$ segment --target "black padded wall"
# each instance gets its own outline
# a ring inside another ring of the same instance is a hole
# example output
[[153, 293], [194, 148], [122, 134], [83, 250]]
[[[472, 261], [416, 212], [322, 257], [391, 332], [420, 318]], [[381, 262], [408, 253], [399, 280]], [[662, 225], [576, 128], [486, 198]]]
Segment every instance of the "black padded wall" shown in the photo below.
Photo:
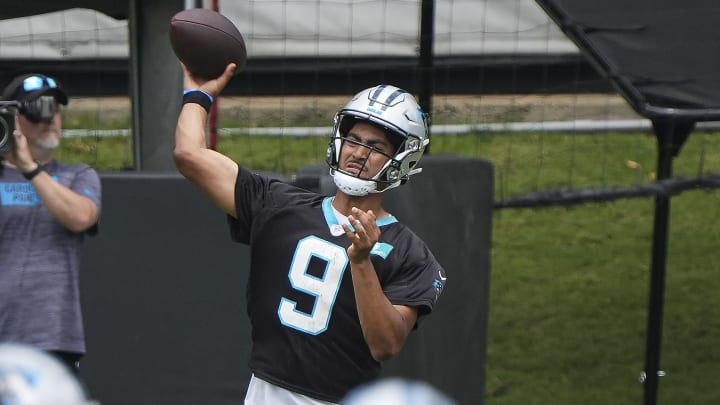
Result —
[[490, 257], [493, 193], [493, 168], [487, 161], [430, 155], [420, 161], [424, 170], [395, 192], [391, 191], [386, 200], [386, 207], [403, 222], [409, 225], [431, 248], [434, 254], [447, 271], [448, 281], [434, 312], [422, 322], [398, 357], [384, 364], [385, 374], [406, 376], [428, 381], [463, 404], [482, 405], [484, 401], [486, 348], [490, 278]]
[[86, 240], [81, 271], [81, 284], [88, 353], [81, 365], [81, 374], [91, 392], [103, 405], [238, 404], [249, 376], [246, 366], [250, 345], [244, 302], [248, 256], [246, 246], [229, 242], [223, 215], [188, 182], [179, 176], [103, 175], [103, 203], [99, 235]]

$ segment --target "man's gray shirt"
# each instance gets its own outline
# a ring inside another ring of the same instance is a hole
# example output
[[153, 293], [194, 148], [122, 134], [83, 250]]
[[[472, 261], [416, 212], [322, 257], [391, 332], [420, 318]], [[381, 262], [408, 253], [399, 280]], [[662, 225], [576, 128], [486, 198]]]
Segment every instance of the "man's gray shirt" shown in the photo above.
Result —
[[[4, 167], [0, 176], [0, 342], [11, 342], [27, 344], [43, 349], [85, 353], [85, 344], [79, 293], [79, 256], [84, 234], [69, 231], [52, 216], [41, 200], [34, 187], [16, 169]], [[89, 198], [100, 208], [101, 204], [101, 185], [97, 173], [85, 164], [64, 165], [53, 161], [44, 168], [54, 180]]]

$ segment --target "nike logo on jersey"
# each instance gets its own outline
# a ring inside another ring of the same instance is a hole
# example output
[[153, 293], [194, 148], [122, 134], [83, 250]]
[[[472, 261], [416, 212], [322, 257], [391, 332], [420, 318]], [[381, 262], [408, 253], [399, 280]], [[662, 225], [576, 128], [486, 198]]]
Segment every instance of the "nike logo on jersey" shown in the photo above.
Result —
[[334, 224], [330, 226], [330, 229], [331, 235], [335, 236], [339, 236], [345, 233], [345, 232], [341, 225], [337, 224]]

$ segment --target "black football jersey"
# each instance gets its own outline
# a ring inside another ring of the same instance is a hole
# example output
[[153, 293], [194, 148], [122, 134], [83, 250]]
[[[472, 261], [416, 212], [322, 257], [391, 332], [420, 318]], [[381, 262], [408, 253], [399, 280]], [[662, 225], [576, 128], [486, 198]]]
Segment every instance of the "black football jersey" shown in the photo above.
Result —
[[[277, 180], [272, 180], [241, 169], [235, 188], [237, 219], [228, 217], [233, 240], [251, 245], [251, 267], [248, 284], [247, 309], [252, 327], [252, 348], [249, 365], [255, 375], [274, 384], [317, 399], [339, 402], [349, 390], [378, 376], [381, 364], [374, 360], [363, 337], [356, 306], [347, 250], [351, 243], [338, 223], [331, 205], [333, 198], [314, 193]], [[393, 304], [417, 307], [420, 315], [429, 314], [445, 284], [446, 274], [423, 241], [392, 215], [377, 221], [381, 231], [380, 239], [371, 252], [371, 259], [385, 294]]]

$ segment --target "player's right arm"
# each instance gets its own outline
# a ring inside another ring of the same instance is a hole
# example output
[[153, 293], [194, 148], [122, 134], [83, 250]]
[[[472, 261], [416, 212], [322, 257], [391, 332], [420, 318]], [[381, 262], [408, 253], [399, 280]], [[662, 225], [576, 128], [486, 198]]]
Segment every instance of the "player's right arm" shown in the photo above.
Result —
[[[237, 217], [235, 205], [235, 184], [239, 169], [238, 164], [228, 157], [206, 147], [206, 121], [208, 113], [201, 105], [193, 103], [183, 104], [178, 120], [175, 135], [174, 162], [180, 173], [207, 194], [216, 206], [229, 215]], [[185, 76], [184, 89], [193, 89], [202, 90], [213, 97], [217, 97], [230, 80], [236, 67], [236, 64], [229, 64], [224, 73], [218, 78], [207, 81], [193, 77], [183, 65], [183, 71]]]

